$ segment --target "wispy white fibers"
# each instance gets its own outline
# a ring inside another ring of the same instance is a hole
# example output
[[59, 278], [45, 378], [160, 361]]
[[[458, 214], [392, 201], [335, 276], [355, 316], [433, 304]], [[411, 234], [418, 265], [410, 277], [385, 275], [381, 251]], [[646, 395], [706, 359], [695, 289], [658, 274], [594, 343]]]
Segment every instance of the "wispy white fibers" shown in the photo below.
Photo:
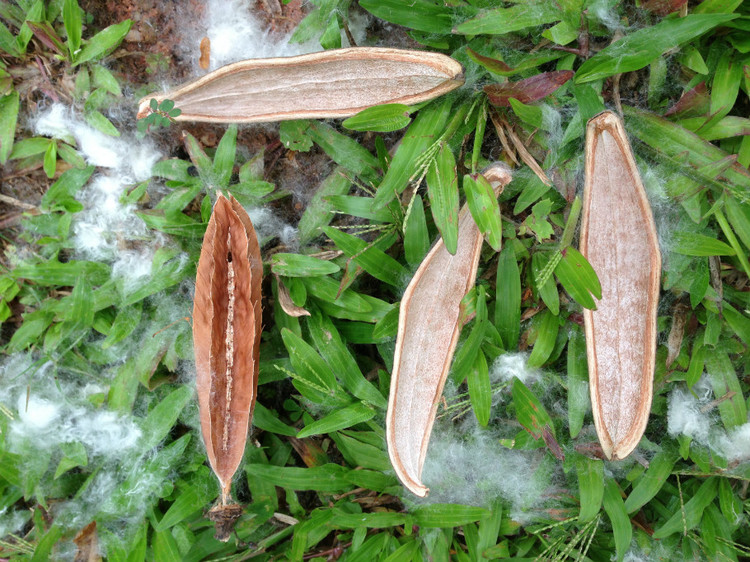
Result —
[[731, 462], [743, 462], [750, 461], [750, 422], [726, 431], [721, 425], [721, 421], [712, 402], [713, 394], [708, 376], [704, 376], [697, 384], [693, 386], [692, 392], [682, 388], [677, 388], [670, 393], [668, 407], [668, 431], [671, 436], [685, 435], [700, 444], [708, 447]]
[[[84, 210], [74, 216], [73, 228], [73, 242], [79, 258], [111, 262], [114, 275], [131, 281], [150, 274], [154, 249], [164, 244], [164, 238], [157, 232], [149, 231], [143, 221], [135, 214], [133, 205], [122, 205], [121, 200], [124, 193], [135, 184], [150, 178], [153, 165], [163, 156], [150, 139], [137, 139], [128, 133], [120, 137], [108, 136], [90, 126], [71, 109], [59, 104], [54, 104], [47, 110], [41, 113], [34, 123], [34, 129], [37, 134], [60, 138], [74, 139], [81, 155], [87, 163], [98, 168], [87, 185], [76, 196], [84, 205]], [[139, 244], [128, 244], [137, 240]]]
[[269, 33], [251, 11], [250, 7], [253, 3], [242, 0], [209, 0], [207, 4], [206, 35], [210, 40], [210, 70], [244, 59], [279, 57], [289, 56], [317, 51], [323, 49], [318, 44], [289, 44], [289, 35], [281, 36]]
[[528, 386], [539, 380], [541, 373], [539, 369], [529, 367], [527, 363], [529, 355], [527, 353], [517, 352], [515, 353], [506, 353], [499, 356], [493, 363], [490, 369], [490, 378], [492, 382], [511, 382], [514, 377], [518, 378], [521, 382]]
[[438, 420], [432, 434], [423, 472], [423, 481], [430, 489], [429, 495], [419, 503], [455, 503], [489, 507], [496, 499], [501, 498], [510, 504], [510, 516], [517, 521], [534, 520], [534, 511], [542, 507], [545, 500], [545, 492], [550, 488], [554, 474], [545, 449], [527, 450], [511, 450], [499, 444], [500, 436], [491, 430], [480, 427], [473, 416], [468, 415], [458, 427], [447, 421]]

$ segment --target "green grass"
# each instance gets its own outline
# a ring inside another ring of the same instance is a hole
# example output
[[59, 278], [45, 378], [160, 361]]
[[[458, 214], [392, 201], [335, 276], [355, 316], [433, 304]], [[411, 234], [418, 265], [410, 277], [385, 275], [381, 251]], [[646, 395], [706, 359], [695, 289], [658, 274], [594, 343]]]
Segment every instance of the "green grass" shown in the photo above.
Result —
[[[265, 271], [259, 396], [245, 457], [233, 488], [244, 509], [230, 543], [217, 542], [204, 515], [219, 495], [201, 440], [192, 377], [191, 293], [201, 241], [217, 189], [230, 192], [246, 207], [292, 208], [288, 191], [264, 180], [263, 157], [238, 150], [238, 128], [230, 125], [216, 148], [207, 151], [192, 134], [185, 137], [188, 160], [169, 153], [154, 166], [151, 178], [129, 184], [118, 201], [136, 227], [105, 256], [82, 255], [78, 251], [86, 190], [104, 171], [85, 164], [75, 138], [34, 137], [20, 126], [32, 115], [18, 68], [40, 57], [68, 76], [75, 109], [91, 127], [115, 139], [137, 128], [106, 117], [127, 86], [105, 65], [129, 29], [129, 20], [97, 32], [74, 0], [44, 2], [0, 2], [0, 161], [16, 171], [41, 168], [51, 181], [38, 206], [3, 236], [5, 253], [0, 281], [1, 360], [0, 385], [0, 557], [15, 560], [72, 559], [87, 543], [72, 539], [92, 521], [106, 560], [327, 560], [486, 560], [499, 558], [606, 561], [630, 553], [649, 559], [740, 560], [750, 555], [750, 435], [747, 416], [750, 331], [750, 217], [749, 6], [741, 1], [690, 3], [686, 17], [662, 16], [631, 3], [538, 0], [531, 2], [396, 0], [317, 0], [294, 37], [335, 48], [355, 9], [406, 28], [413, 40], [458, 59], [465, 66], [466, 86], [419, 108], [380, 107], [342, 122], [297, 121], [281, 124], [279, 138], [289, 151], [315, 151], [336, 163], [300, 215], [298, 251], [271, 252], [278, 241], [262, 239]], [[633, 456], [616, 464], [599, 459], [588, 399], [586, 361], [580, 314], [602, 290], [576, 246], [584, 125], [596, 112], [619, 105], [655, 211], [664, 256], [653, 408], [645, 437]], [[458, 205], [466, 200], [488, 236], [475, 287], [463, 300], [470, 322], [464, 327], [424, 472], [432, 496], [418, 503], [396, 480], [385, 449], [384, 425], [400, 297], [411, 275], [440, 233], [455, 248]], [[549, 187], [523, 163], [495, 206], [473, 174], [495, 158], [512, 163], [497, 137], [490, 113], [507, 122], [555, 184]], [[499, 357], [512, 358], [524, 351], [527, 380], [490, 376]], [[678, 402], [692, 415], [693, 429], [669, 435], [668, 415]], [[152, 262], [143, 275], [123, 275], [121, 260], [130, 251]], [[279, 283], [310, 316], [289, 317], [278, 304]], [[623, 35], [617, 42], [597, 14], [604, 9]], [[512, 87], [483, 91], [487, 85], [533, 79]], [[555, 71], [576, 72], [559, 86]], [[162, 105], [164, 126], [174, 108]], [[675, 360], [666, 366], [670, 341]]]

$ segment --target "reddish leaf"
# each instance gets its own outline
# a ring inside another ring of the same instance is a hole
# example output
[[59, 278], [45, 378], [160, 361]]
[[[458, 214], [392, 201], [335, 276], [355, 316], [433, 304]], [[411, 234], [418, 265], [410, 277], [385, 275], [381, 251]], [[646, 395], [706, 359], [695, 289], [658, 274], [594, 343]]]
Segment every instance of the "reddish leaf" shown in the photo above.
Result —
[[65, 51], [65, 47], [62, 41], [56, 32], [49, 23], [43, 22], [35, 22], [27, 21], [26, 24], [37, 39], [47, 47], [58, 54], [63, 54]]
[[645, 0], [641, 2], [641, 7], [659, 16], [665, 16], [681, 9], [687, 2], [687, 0]]
[[675, 104], [666, 111], [665, 116], [669, 116], [684, 113], [689, 111], [695, 113], [702, 113], [709, 109], [709, 99], [705, 82], [702, 81], [689, 91], [685, 92]]
[[493, 58], [482, 55], [467, 47], [467, 52], [470, 58], [492, 72], [500, 74], [507, 74], [513, 72], [514, 69], [509, 66], [504, 62]]
[[485, 86], [484, 90], [493, 106], [506, 107], [510, 106], [509, 98], [514, 98], [523, 103], [529, 103], [542, 99], [551, 94], [574, 76], [573, 70], [563, 70], [543, 73], [515, 82], [510, 82]]

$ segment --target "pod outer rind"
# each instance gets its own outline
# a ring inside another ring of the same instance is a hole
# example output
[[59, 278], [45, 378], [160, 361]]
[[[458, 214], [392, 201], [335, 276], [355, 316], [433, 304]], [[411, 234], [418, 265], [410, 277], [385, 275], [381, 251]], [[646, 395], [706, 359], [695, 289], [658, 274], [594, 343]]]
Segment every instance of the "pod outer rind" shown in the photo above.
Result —
[[638, 444], [646, 428], [652, 400], [656, 345], [656, 325], [661, 269], [661, 256], [652, 212], [621, 119], [608, 110], [591, 119], [587, 127], [584, 199], [580, 249], [598, 275], [602, 288], [602, 299], [598, 301], [596, 310], [584, 309], [584, 318], [592, 410], [596, 429], [605, 455], [612, 460], [622, 459], [629, 455]]
[[308, 118], [341, 118], [351, 116], [369, 107], [388, 103], [417, 104], [445, 94], [463, 84], [462, 66], [448, 56], [433, 52], [364, 47], [332, 50], [291, 57], [246, 60], [228, 65], [169, 92], [149, 94], [139, 102], [138, 119], [150, 114], [149, 101], [171, 99], [182, 112], [175, 120], [230, 123], [268, 122]]

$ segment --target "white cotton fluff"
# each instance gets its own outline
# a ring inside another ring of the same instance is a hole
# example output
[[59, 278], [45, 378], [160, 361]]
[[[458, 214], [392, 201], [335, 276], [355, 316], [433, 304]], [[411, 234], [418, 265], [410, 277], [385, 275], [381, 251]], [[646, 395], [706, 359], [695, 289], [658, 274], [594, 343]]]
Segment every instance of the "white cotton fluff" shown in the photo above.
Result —
[[[268, 30], [262, 28], [260, 21], [254, 16], [247, 3], [242, 0], [209, 0], [207, 7], [206, 30], [205, 35], [210, 39], [210, 69], [212, 70], [233, 62], [248, 59], [292, 56], [322, 50], [319, 44], [289, 44], [289, 35], [280, 37], [270, 34]], [[191, 49], [197, 56], [197, 49]]]
[[671, 436], [686, 435], [698, 443], [708, 447], [732, 463], [750, 461], [750, 422], [744, 424], [734, 428], [727, 432], [721, 424], [720, 419], [711, 406], [713, 393], [708, 377], [704, 375], [693, 388], [695, 395], [685, 389], [677, 388], [670, 393], [668, 408], [668, 431]]
[[32, 441], [37, 449], [53, 450], [65, 443], [78, 442], [86, 446], [90, 454], [117, 457], [127, 454], [135, 448], [142, 434], [140, 428], [131, 420], [124, 418], [113, 412], [105, 410], [95, 410], [81, 406], [74, 406], [64, 402], [62, 397], [58, 397], [58, 405], [49, 400], [32, 394], [27, 398], [26, 393], [21, 392], [17, 400], [18, 419], [10, 423], [11, 450], [19, 450], [27, 440]]
[[467, 416], [459, 427], [455, 427], [449, 422], [438, 420], [432, 434], [423, 471], [423, 481], [430, 490], [429, 495], [419, 503], [455, 503], [488, 507], [496, 498], [501, 498], [511, 504], [511, 517], [517, 521], [527, 521], [533, 519], [533, 510], [541, 506], [552, 476], [547, 465], [543, 463], [546, 450], [542, 449], [526, 451], [508, 449], [499, 444], [497, 435], [479, 426], [473, 416]]
[[296, 228], [290, 225], [274, 214], [271, 209], [265, 207], [247, 208], [248, 214], [262, 244], [266, 239], [278, 237], [282, 244], [291, 249], [297, 248], [298, 240], [298, 232]]
[[514, 377], [518, 378], [521, 382], [528, 386], [539, 380], [541, 373], [539, 369], [527, 367], [528, 353], [515, 352], [513, 353], [506, 353], [497, 357], [491, 366], [489, 373], [490, 379], [493, 383], [504, 382], [511, 382]]
[[[120, 200], [126, 190], [136, 183], [151, 178], [151, 168], [163, 155], [149, 139], [138, 140], [129, 135], [117, 138], [108, 136], [94, 129], [61, 104], [54, 104], [37, 118], [34, 127], [36, 133], [57, 138], [73, 138], [85, 162], [103, 169], [94, 173], [90, 181], [76, 196], [85, 206], [83, 211], [76, 214], [72, 229], [74, 234], [73, 241], [80, 258], [111, 262], [115, 276], [123, 278], [129, 282], [149, 274], [154, 250], [166, 242], [161, 234], [149, 231], [144, 223], [134, 212], [134, 206], [121, 204]], [[138, 240], [137, 249], [129, 248], [128, 241]]]
[[[701, 411], [702, 406], [708, 402], [704, 396], [703, 401], [686, 389], [677, 388], [669, 395], [668, 410], [668, 431], [671, 436], [685, 435], [703, 444], [707, 444], [711, 431], [712, 421], [710, 415]], [[696, 386], [697, 390], [702, 392], [703, 388]]]
[[26, 511], [16, 510], [8, 512], [6, 507], [0, 511], [0, 539], [11, 534], [17, 534], [23, 526], [31, 517], [31, 511]]

